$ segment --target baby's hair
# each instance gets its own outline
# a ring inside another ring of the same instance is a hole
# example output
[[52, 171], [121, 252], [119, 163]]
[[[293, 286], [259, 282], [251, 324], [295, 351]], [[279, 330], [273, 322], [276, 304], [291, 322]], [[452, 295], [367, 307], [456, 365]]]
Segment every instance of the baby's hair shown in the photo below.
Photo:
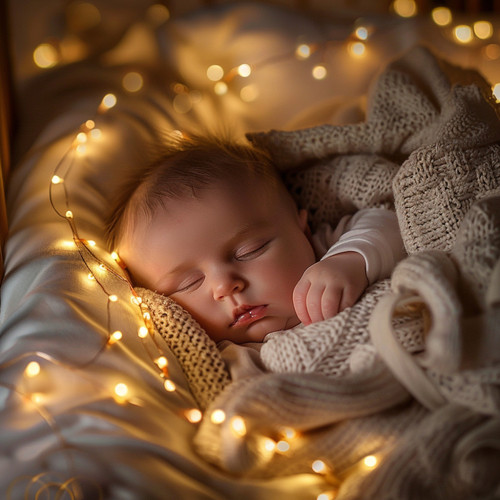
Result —
[[267, 153], [249, 144], [211, 135], [180, 135], [174, 139], [166, 141], [156, 148], [153, 160], [133, 174], [118, 191], [119, 194], [110, 212], [106, 225], [108, 246], [112, 250], [116, 248], [127, 229], [134, 225], [139, 215], [145, 216], [148, 221], [159, 208], [163, 208], [168, 200], [199, 196], [200, 192], [218, 183], [248, 182], [252, 180], [259, 180], [265, 186], [280, 190], [283, 186], [280, 176]]

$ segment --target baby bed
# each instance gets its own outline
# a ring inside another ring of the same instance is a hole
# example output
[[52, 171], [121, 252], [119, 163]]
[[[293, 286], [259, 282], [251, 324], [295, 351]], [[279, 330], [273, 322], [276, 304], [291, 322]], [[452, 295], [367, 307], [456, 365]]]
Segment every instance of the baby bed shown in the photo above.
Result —
[[[115, 259], [105, 248], [102, 216], [118, 179], [146, 157], [149, 141], [187, 129], [231, 130], [236, 136], [272, 129], [293, 130], [329, 123], [342, 125], [362, 120], [369, 86], [380, 69], [421, 40], [452, 63], [476, 68], [493, 84], [500, 82], [500, 21], [497, 15], [472, 2], [468, 13], [455, 8], [453, 24], [441, 27], [431, 20], [429, 2], [330, 2], [326, 1], [226, 2], [75, 1], [70, 2], [2, 1], [1, 161], [7, 206], [1, 200], [4, 279], [1, 296], [0, 371], [0, 490], [2, 498], [149, 499], [299, 499], [332, 498], [339, 485], [316, 461], [310, 471], [265, 475], [232, 474], [207, 462], [192, 446], [202, 414], [177, 357], [162, 337], [151, 333], [148, 315]], [[486, 20], [466, 43], [467, 29], [453, 36], [453, 27]], [[396, 12], [417, 6], [420, 15], [405, 18]], [[365, 498], [364, 493], [346, 488], [342, 498]]]

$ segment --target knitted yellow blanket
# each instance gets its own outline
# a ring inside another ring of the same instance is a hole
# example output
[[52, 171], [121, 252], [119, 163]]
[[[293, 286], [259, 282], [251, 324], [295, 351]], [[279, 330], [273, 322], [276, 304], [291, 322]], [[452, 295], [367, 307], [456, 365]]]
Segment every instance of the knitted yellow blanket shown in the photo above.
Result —
[[[146, 290], [139, 290], [151, 310], [157, 329], [167, 340], [183, 366], [197, 401], [205, 412], [194, 442], [197, 451], [216, 466], [235, 474], [259, 477], [311, 472], [311, 464], [327, 476], [338, 499], [450, 499], [493, 498], [500, 489], [500, 269], [500, 125], [498, 105], [493, 100], [490, 86], [478, 73], [452, 66], [419, 46], [386, 67], [371, 88], [365, 122], [342, 126], [326, 125], [298, 131], [274, 131], [252, 135], [248, 138], [271, 153], [299, 204], [308, 209], [313, 226], [324, 221], [334, 224], [341, 216], [367, 206], [387, 206], [396, 210], [408, 256], [397, 266], [391, 278], [372, 285], [356, 305], [327, 321], [268, 335], [260, 353], [268, 374], [231, 382], [214, 343], [186, 312], [167, 298]], [[368, 454], [376, 457], [379, 466], [369, 469], [362, 461]], [[211, 418], [216, 410], [223, 410], [225, 419]]]

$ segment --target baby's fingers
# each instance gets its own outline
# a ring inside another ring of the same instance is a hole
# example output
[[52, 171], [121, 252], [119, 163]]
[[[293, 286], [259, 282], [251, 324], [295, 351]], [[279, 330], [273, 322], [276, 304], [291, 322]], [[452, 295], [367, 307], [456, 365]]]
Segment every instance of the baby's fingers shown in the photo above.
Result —
[[321, 307], [322, 319], [327, 319], [332, 317], [339, 313], [343, 308], [343, 291], [338, 289], [326, 288], [321, 298]]
[[298, 319], [305, 325], [309, 325], [312, 321], [309, 315], [307, 307], [307, 298], [309, 290], [311, 286], [310, 281], [305, 279], [301, 279], [297, 284], [294, 289], [293, 294], [293, 303]]

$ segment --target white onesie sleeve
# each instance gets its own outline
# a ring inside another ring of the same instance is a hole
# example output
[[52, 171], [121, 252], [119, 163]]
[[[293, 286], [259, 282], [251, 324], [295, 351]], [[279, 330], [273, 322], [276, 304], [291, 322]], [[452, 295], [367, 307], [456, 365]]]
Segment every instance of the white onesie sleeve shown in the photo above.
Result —
[[406, 256], [398, 222], [395, 212], [382, 208], [361, 209], [353, 215], [343, 217], [335, 229], [327, 224], [321, 225], [313, 236], [313, 245], [318, 256], [323, 259], [341, 253], [351, 251], [358, 252], [364, 257], [366, 264], [366, 271], [369, 284], [390, 276], [397, 262]]

